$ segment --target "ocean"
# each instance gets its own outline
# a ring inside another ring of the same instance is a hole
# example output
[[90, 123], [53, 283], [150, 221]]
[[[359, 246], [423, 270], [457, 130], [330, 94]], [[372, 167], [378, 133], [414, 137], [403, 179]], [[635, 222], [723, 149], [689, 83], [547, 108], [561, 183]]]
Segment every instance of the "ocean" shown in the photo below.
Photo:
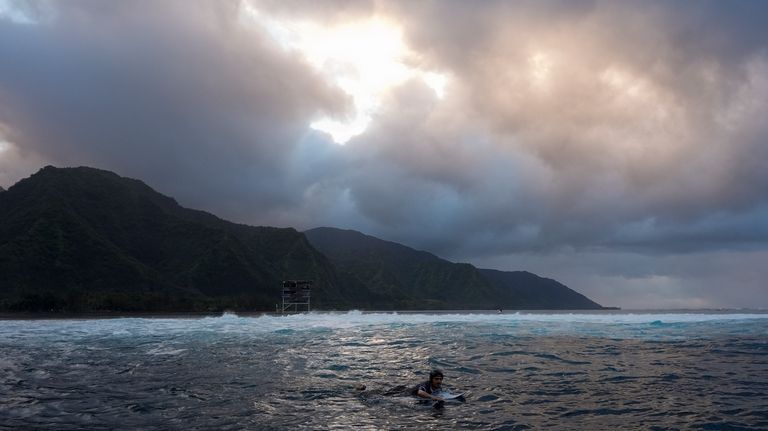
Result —
[[[598, 312], [315, 313], [285, 316], [240, 316], [228, 313], [217, 317], [119, 318], [26, 320], [0, 320], [0, 430], [338, 430], [461, 429], [498, 430], [548, 429], [565, 430], [768, 430], [768, 313], [759, 311], [661, 312], [602, 311]], [[438, 406], [419, 403], [404, 392], [424, 380], [434, 367], [444, 370], [446, 388], [466, 393], [467, 403]]]

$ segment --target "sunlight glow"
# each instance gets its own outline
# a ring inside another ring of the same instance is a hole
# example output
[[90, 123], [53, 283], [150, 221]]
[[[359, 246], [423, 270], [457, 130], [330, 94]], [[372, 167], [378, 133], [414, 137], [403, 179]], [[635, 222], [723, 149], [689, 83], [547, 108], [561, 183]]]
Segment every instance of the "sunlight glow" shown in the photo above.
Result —
[[528, 61], [530, 69], [531, 81], [534, 87], [543, 90], [548, 90], [550, 83], [552, 67], [552, 62], [551, 58], [543, 53], [539, 52], [529, 57]]
[[268, 17], [247, 3], [245, 9], [246, 15], [265, 29], [283, 49], [299, 53], [332, 84], [336, 86], [351, 97], [356, 112], [348, 118], [341, 119], [326, 117], [317, 119], [310, 124], [311, 128], [328, 133], [336, 143], [342, 144], [365, 131], [386, 93], [398, 85], [410, 79], [420, 79], [434, 91], [436, 98], [443, 99], [448, 80], [445, 75], [432, 71], [424, 71], [408, 64], [406, 59], [414, 57], [414, 53], [405, 45], [400, 29], [391, 23], [379, 18], [330, 26], [323, 26], [309, 22], [287, 22]]
[[445, 88], [448, 82], [448, 77], [444, 74], [437, 73], [433, 72], [428, 72], [424, 74], [423, 78], [427, 86], [431, 88], [439, 99], [443, 99], [445, 95]]

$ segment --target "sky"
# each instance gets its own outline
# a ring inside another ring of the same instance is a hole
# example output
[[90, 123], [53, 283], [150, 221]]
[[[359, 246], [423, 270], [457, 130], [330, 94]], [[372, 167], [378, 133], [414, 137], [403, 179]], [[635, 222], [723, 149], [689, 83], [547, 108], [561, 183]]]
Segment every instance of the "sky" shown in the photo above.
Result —
[[526, 270], [557, 280], [605, 305], [627, 308], [768, 308], [768, 25], [768, 3], [757, 1], [365, 1], [216, 0], [36, 1], [0, 0], [0, 187], [7, 188], [46, 165], [99, 167], [141, 180], [184, 205], [242, 223], [307, 229], [322, 226], [352, 229], [434, 253], [449, 260], [504, 270]]

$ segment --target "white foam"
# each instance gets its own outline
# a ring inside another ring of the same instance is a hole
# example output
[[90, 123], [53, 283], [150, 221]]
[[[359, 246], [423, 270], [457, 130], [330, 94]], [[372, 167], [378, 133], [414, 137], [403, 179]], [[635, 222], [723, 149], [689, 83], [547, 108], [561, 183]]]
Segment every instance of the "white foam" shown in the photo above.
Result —
[[768, 319], [768, 313], [665, 313], [661, 312], [647, 313], [628, 313], [624, 312], [610, 313], [584, 313], [580, 312], [568, 313], [537, 313], [521, 312], [500, 314], [492, 313], [396, 313], [363, 313], [357, 310], [346, 313], [312, 313], [283, 316], [240, 317], [270, 327], [277, 326], [289, 329], [316, 327], [338, 328], [369, 325], [440, 323], [466, 323], [499, 324], [522, 322], [571, 323], [623, 324], [684, 323], [722, 321], [733, 321], [757, 319]]
[[[500, 314], [483, 312], [430, 313], [426, 312], [362, 312], [357, 310], [343, 313], [317, 312], [282, 316], [276, 315], [241, 316], [229, 312], [219, 317], [191, 318], [128, 318], [85, 320], [45, 320], [5, 321], [0, 326], [0, 339], [17, 337], [22, 334], [27, 336], [76, 338], [101, 337], [116, 338], [142, 336], [166, 336], [170, 334], [200, 333], [221, 334], [247, 334], [273, 332], [316, 330], [331, 330], [373, 326], [447, 324], [461, 323], [505, 327], [522, 326], [537, 327], [539, 323], [550, 328], [568, 328], [572, 325], [588, 324], [592, 327], [604, 327], [605, 331], [615, 326], [630, 326], [660, 324], [755, 321], [762, 322], [768, 319], [768, 313], [752, 312], [748, 313], [734, 312], [577, 312], [521, 312]], [[158, 351], [153, 354], [179, 354], [176, 350]]]

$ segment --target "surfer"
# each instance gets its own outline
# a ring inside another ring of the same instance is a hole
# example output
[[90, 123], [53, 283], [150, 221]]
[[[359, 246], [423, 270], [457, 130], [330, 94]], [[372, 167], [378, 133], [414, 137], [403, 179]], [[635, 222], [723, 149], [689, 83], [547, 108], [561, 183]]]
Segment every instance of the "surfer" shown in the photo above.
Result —
[[444, 378], [443, 371], [437, 369], [430, 371], [429, 380], [421, 384], [414, 390], [414, 394], [420, 398], [431, 399], [437, 401], [443, 401], [442, 397], [432, 394], [441, 392], [442, 383]]
[[419, 404], [430, 404], [436, 408], [442, 408], [445, 402], [463, 403], [466, 402], [464, 393], [452, 393], [444, 390], [442, 385], [444, 378], [443, 371], [436, 369], [429, 373], [429, 380], [422, 383], [417, 386], [411, 386], [399, 385], [386, 390], [382, 389], [368, 389], [365, 384], [359, 383], [353, 386], [361, 400], [367, 403], [378, 402], [387, 397], [415, 396], [420, 398]]

